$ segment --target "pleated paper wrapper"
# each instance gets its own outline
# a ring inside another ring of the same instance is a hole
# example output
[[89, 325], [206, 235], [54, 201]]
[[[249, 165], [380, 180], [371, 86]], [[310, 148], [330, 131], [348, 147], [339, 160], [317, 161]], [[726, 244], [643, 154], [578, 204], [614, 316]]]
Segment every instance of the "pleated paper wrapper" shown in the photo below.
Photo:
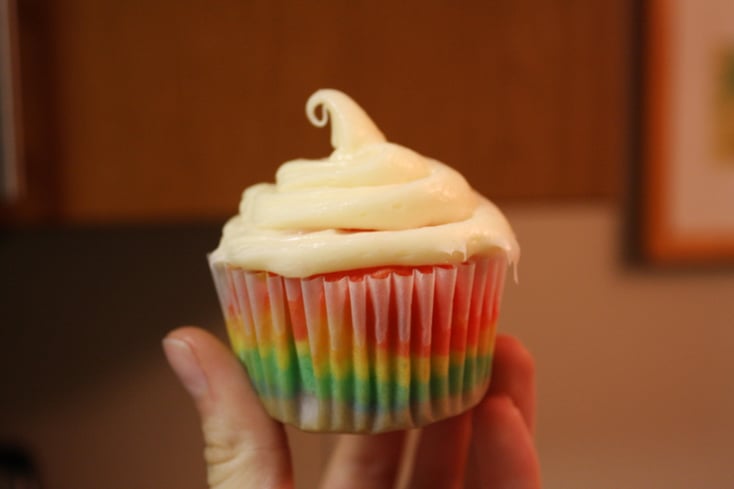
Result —
[[272, 417], [307, 431], [369, 433], [415, 428], [461, 413], [478, 403], [489, 385], [495, 337], [495, 329], [507, 266], [506, 257], [499, 255], [477, 258], [455, 266], [399, 267], [329, 274], [304, 278], [286, 278], [269, 272], [249, 271], [223, 263], [210, 263], [233, 350], [244, 365], [261, 400]]

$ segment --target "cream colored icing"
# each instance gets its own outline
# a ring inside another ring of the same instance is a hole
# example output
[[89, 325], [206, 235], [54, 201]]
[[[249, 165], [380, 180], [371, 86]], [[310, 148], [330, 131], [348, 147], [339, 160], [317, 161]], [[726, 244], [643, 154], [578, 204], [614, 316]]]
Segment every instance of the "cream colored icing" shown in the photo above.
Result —
[[316, 126], [323, 127], [330, 121], [333, 152], [328, 158], [320, 160], [296, 160], [285, 163], [277, 171], [275, 184], [258, 184], [245, 190], [239, 208], [239, 214], [226, 223], [219, 246], [210, 256], [211, 263], [224, 262], [254, 270], [266, 270], [290, 277], [304, 277], [316, 274], [380, 266], [403, 265], [457, 264], [477, 255], [504, 253], [512, 265], [519, 259], [519, 249], [509, 223], [493, 204], [473, 190], [459, 173], [447, 166], [401, 146], [388, 142], [361, 107], [345, 94], [336, 90], [324, 89], [312, 94], [306, 105], [307, 118]]

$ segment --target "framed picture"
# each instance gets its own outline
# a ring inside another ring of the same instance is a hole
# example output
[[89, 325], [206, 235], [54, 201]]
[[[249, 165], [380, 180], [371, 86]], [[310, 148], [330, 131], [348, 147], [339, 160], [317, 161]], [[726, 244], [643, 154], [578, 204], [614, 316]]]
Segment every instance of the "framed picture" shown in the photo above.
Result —
[[642, 126], [642, 169], [639, 187], [638, 205], [641, 209], [639, 235], [644, 257], [653, 262], [666, 263], [678, 262], [687, 263], [734, 261], [734, 2], [730, 0], [648, 0], [642, 17], [644, 50], [642, 56], [643, 80], [640, 100], [643, 109]]

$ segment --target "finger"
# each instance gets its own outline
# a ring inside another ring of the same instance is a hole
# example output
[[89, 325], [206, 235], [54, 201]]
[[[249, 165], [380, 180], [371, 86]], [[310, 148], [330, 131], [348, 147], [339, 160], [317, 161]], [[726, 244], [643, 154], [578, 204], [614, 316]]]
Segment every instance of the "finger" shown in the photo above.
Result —
[[208, 467], [209, 486], [215, 489], [292, 488], [292, 471], [286, 436], [283, 427], [268, 416], [252, 388], [240, 363], [221, 342], [210, 334], [198, 328], [186, 327], [171, 332], [163, 341], [163, 347], [170, 365], [194, 400], [201, 418], [206, 446], [205, 455]]
[[535, 370], [533, 357], [520, 341], [513, 337], [506, 335], [498, 335], [495, 347], [492, 377], [488, 396], [507, 395], [519, 410], [531, 434], [534, 432], [535, 422]]
[[472, 428], [472, 416], [470, 412], [428, 425], [422, 431], [415, 459], [410, 488], [456, 489], [463, 487], [465, 468]]
[[470, 451], [471, 469], [467, 474], [467, 489], [487, 488], [540, 489], [540, 470], [532, 438], [522, 414], [511, 399], [505, 395], [487, 396], [473, 411], [473, 433]]
[[405, 432], [398, 431], [373, 435], [344, 435], [340, 436], [333, 454], [329, 462], [322, 484], [322, 489], [384, 489], [393, 487], [400, 468], [405, 437]]

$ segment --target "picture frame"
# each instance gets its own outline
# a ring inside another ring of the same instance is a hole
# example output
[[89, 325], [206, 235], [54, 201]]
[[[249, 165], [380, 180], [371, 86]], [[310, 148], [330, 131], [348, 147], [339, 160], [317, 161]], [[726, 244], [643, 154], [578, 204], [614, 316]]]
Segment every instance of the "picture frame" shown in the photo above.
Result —
[[684, 263], [688, 264], [734, 262], [734, 21], [734, 2], [727, 0], [702, 0], [698, 2], [683, 0], [647, 0], [641, 15], [642, 27], [641, 84], [638, 102], [642, 111], [639, 127], [641, 131], [640, 151], [641, 163], [635, 188], [635, 217], [640, 253], [647, 261], [661, 264]]

